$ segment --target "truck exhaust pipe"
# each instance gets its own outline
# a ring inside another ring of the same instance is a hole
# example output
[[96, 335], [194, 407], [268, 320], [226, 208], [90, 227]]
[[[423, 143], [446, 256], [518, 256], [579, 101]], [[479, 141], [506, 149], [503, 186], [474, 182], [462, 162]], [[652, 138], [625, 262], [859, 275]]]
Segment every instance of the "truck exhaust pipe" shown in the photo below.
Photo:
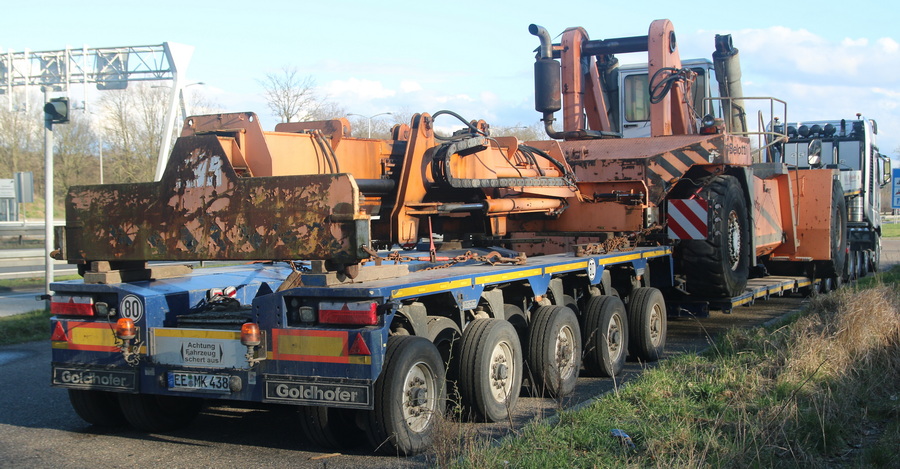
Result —
[[551, 139], [564, 139], [564, 133], [553, 130], [554, 113], [562, 109], [561, 90], [561, 66], [559, 62], [553, 59], [552, 48], [552, 42], [549, 32], [543, 27], [532, 23], [529, 27], [529, 32], [540, 39], [540, 45], [534, 66], [535, 88], [535, 109], [542, 114], [546, 133]]
[[724, 118], [727, 122], [729, 130], [733, 133], [742, 133], [747, 132], [746, 114], [741, 83], [741, 70], [739, 58], [739, 50], [733, 46], [731, 35], [715, 35], [715, 49], [713, 56], [716, 79], [719, 85], [720, 96], [724, 98], [732, 98], [723, 100]]

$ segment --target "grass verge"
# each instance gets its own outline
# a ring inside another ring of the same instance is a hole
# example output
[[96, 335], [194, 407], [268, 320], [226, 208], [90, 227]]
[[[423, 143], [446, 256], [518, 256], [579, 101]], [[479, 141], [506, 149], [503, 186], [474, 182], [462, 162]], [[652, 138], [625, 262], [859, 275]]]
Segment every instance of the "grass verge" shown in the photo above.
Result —
[[882, 236], [888, 238], [888, 237], [893, 238], [900, 237], [900, 223], [886, 223], [881, 225], [882, 231]]
[[48, 340], [49, 336], [49, 319], [51, 315], [49, 311], [41, 310], [36, 310], [31, 312], [9, 316], [0, 317], [0, 345], [7, 345], [27, 342], [39, 340]]
[[[536, 423], [526, 427], [519, 438], [507, 440], [495, 448], [486, 443], [470, 443], [457, 467], [797, 467], [893, 467], [895, 449], [900, 447], [900, 289], [893, 282], [900, 274], [896, 272], [812, 300], [804, 313], [789, 323], [770, 329], [734, 329], [719, 339], [704, 355], [685, 354], [665, 361], [615, 393], [609, 394], [583, 410], [562, 413], [556, 424]], [[628, 439], [611, 436], [615, 428], [631, 435]]]

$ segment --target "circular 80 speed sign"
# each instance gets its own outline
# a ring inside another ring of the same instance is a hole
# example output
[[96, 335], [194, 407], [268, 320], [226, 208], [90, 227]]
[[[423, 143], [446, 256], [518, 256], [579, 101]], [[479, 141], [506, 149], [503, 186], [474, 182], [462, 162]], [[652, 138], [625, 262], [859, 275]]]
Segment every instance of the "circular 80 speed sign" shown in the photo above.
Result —
[[126, 295], [120, 303], [120, 317], [131, 319], [137, 323], [142, 318], [143, 312], [143, 305], [139, 297], [132, 295]]

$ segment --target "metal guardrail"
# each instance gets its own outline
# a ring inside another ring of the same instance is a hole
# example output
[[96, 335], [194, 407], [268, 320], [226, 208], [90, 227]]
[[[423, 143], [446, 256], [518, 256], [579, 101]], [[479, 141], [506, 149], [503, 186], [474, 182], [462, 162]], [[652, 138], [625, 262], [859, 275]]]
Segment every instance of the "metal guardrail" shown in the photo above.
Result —
[[[0, 236], [28, 236], [43, 237], [45, 225], [43, 221], [37, 222], [23, 222], [17, 221], [15, 222], [0, 222]], [[65, 226], [65, 221], [54, 221], [54, 226]]]

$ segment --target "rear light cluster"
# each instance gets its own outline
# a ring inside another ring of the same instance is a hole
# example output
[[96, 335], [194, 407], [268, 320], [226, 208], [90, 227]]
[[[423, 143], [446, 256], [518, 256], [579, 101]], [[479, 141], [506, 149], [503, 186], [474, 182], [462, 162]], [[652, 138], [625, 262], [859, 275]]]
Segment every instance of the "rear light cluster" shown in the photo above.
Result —
[[379, 304], [371, 300], [346, 302], [342, 301], [324, 301], [316, 303], [309, 303], [295, 297], [285, 298], [288, 312], [288, 324], [295, 326], [305, 324], [321, 324], [367, 326], [378, 324], [378, 308]]
[[107, 303], [103, 302], [95, 302], [94, 297], [85, 296], [63, 295], [53, 295], [51, 298], [51, 313], [55, 315], [72, 316], [81, 316], [90, 317], [99, 316], [104, 317], [109, 316], [111, 311]]

